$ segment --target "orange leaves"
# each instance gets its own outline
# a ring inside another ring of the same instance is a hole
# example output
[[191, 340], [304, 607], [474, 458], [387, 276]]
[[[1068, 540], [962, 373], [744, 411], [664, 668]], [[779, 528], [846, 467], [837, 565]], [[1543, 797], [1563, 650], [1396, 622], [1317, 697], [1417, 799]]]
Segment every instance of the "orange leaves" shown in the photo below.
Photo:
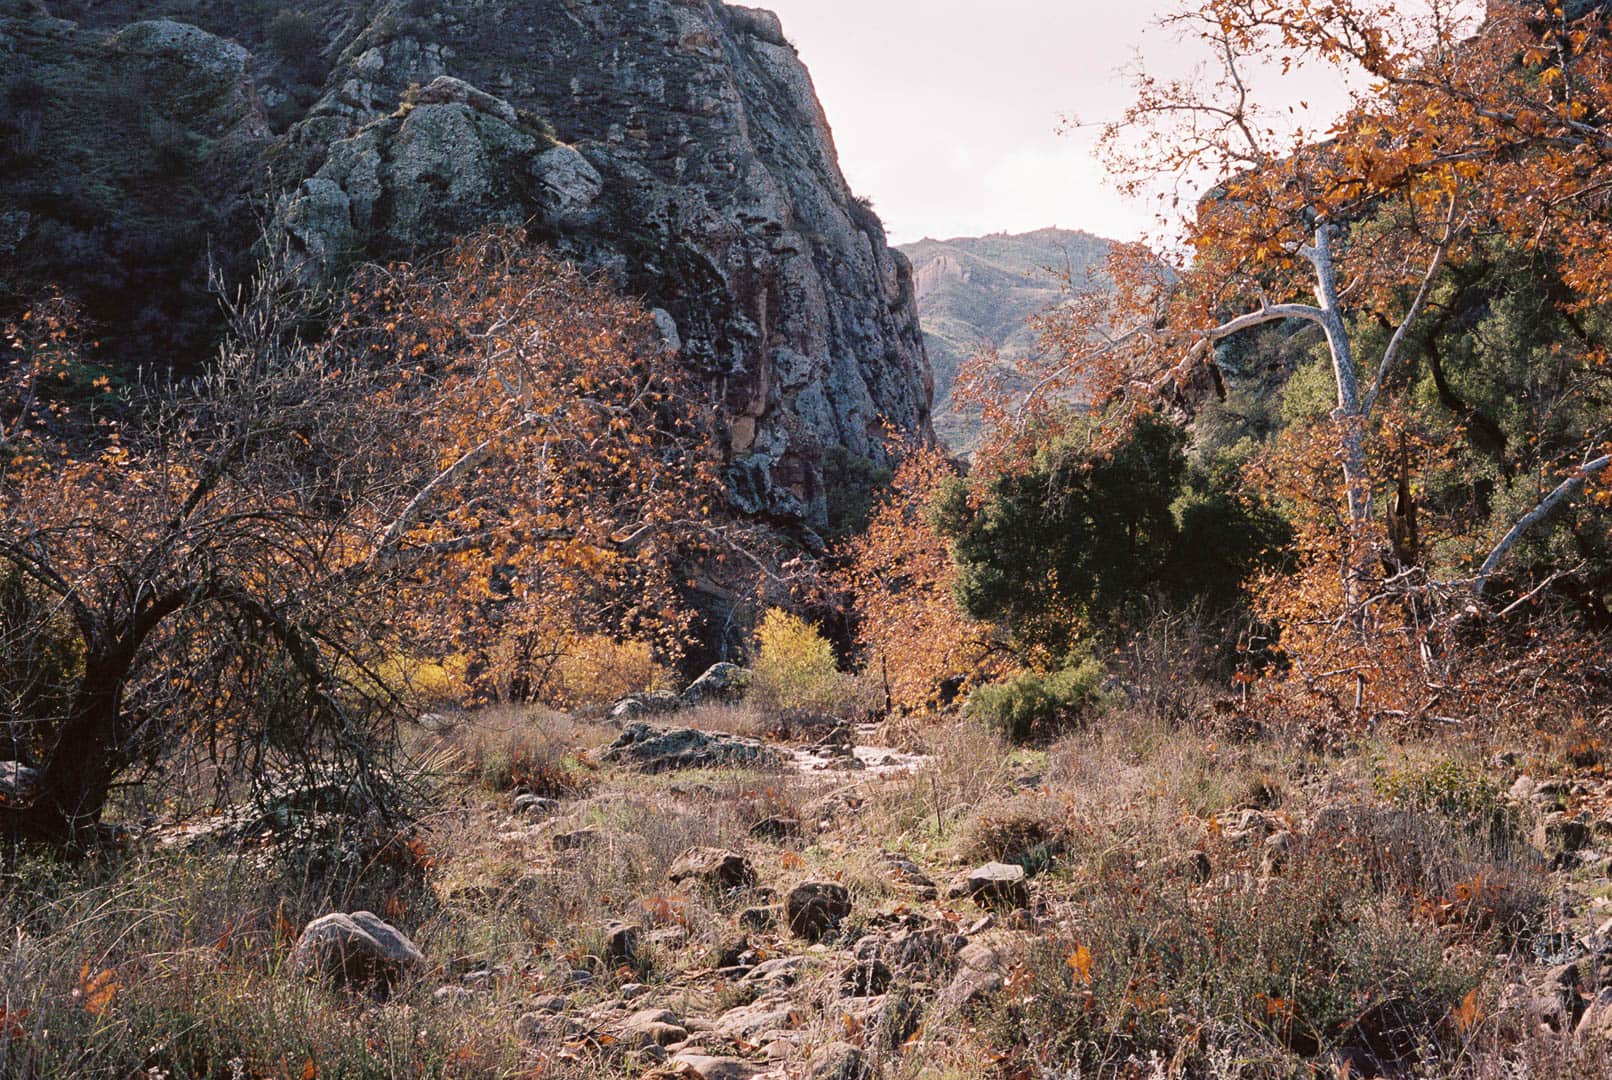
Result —
[[1461, 1001], [1451, 1012], [1451, 1018], [1460, 1034], [1466, 1035], [1472, 1033], [1483, 1018], [1483, 1014], [1478, 1001], [1478, 991], [1474, 989], [1466, 994]]
[[1076, 947], [1065, 960], [1065, 964], [1071, 971], [1075, 979], [1083, 985], [1089, 986], [1092, 981], [1093, 956], [1090, 950], [1085, 944]]
[[106, 968], [92, 974], [91, 966], [87, 961], [81, 968], [78, 984], [73, 996], [80, 1001], [85, 1011], [93, 1016], [99, 1016], [108, 1010], [123, 987], [114, 968]]

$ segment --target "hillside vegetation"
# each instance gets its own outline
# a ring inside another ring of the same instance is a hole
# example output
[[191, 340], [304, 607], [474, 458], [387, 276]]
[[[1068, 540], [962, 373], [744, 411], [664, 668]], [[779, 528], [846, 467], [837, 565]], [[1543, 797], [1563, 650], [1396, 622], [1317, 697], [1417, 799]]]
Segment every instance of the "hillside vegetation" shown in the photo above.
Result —
[[[1317, 1080], [1568, 1080], [1612, 1071], [1612, 98], [1612, 28], [1603, 5], [1544, 10], [1495, 2], [1466, 23], [1361, 0], [1199, 0], [1168, 20], [1205, 57], [1198, 80], [1138, 79], [1133, 104], [1100, 142], [1116, 181], [1138, 192], [1206, 166], [1222, 181], [1183, 221], [1179, 251], [1111, 244], [1095, 290], [1062, 292], [1025, 339], [994, 296], [1030, 305], [1033, 253], [1013, 237], [938, 253], [919, 279], [955, 296], [960, 314], [1026, 350], [1006, 367], [988, 351], [963, 364], [980, 434], [966, 470], [932, 437], [904, 264], [840, 181], [795, 55], [767, 13], [713, 3], [502, 0], [474, 5], [365, 4], [334, 100], [359, 112], [309, 116], [324, 160], [249, 248], [250, 285], [217, 288], [216, 349], [187, 376], [108, 363], [95, 300], [70, 279], [17, 291], [0, 335], [0, 1072], [20, 1080], [642, 1077], [652, 1080]], [[624, 96], [560, 93], [571, 125], [634, 101], [633, 123], [586, 147], [453, 75], [398, 89], [423, 40], [519, 9], [508, 36]], [[1248, 72], [1330, 64], [1358, 90], [1334, 128], [1284, 136]], [[653, 207], [676, 240], [642, 269], [580, 241], [678, 188], [683, 169], [698, 193]], [[217, 38], [162, 22], [123, 42], [146, 58]], [[759, 142], [817, 226], [796, 217], [748, 148], [752, 107], [771, 133]], [[335, 242], [369, 221], [398, 228], [384, 263]], [[505, 197], [547, 200], [532, 229], [511, 222]], [[30, 6], [25, 16], [79, 48], [94, 42]], [[659, 107], [694, 84], [715, 90], [688, 109]]]
[[1037, 333], [1032, 319], [1063, 303], [1071, 292], [1101, 287], [1101, 273], [1109, 253], [1109, 243], [1084, 232], [1046, 229], [1024, 234], [938, 240], [925, 239], [899, 248], [912, 262], [921, 326], [935, 381], [934, 423], [937, 434], [954, 453], [969, 453], [979, 442], [981, 421], [978, 407], [957, 400], [953, 388], [967, 361], [982, 352], [993, 354], [995, 364], [1008, 374], [1033, 352]]

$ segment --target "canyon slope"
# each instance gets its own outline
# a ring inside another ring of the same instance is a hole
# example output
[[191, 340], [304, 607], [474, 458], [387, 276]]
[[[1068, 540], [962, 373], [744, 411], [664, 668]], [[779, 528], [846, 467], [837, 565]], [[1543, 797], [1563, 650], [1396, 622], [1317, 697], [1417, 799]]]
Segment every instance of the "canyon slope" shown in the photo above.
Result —
[[1087, 233], [1050, 228], [1019, 235], [1002, 234], [945, 240], [925, 239], [899, 248], [912, 261], [921, 322], [935, 381], [935, 428], [940, 438], [951, 451], [967, 454], [978, 440], [979, 416], [953, 399], [952, 388], [961, 366], [978, 352], [993, 351], [1009, 380], [1017, 363], [1029, 355], [1035, 345], [1034, 317], [1064, 301], [1070, 289], [1088, 289], [1109, 255], [1110, 242]]
[[293, 10], [276, 3], [205, 0], [0, 0], [0, 166], [0, 306], [13, 311], [48, 283], [82, 298], [117, 364], [200, 363], [217, 331], [208, 266], [243, 280], [262, 238], [288, 245], [310, 275], [328, 280], [359, 260], [429, 254], [458, 234], [488, 223], [514, 223], [656, 307], [664, 334], [709, 384], [738, 508], [809, 534], [828, 527], [834, 488], [857, 462], [886, 465], [885, 425], [911, 439], [929, 440], [931, 383], [908, 260], [888, 246], [880, 221], [848, 188], [809, 75], [772, 13], [708, 0], [310, 0]]

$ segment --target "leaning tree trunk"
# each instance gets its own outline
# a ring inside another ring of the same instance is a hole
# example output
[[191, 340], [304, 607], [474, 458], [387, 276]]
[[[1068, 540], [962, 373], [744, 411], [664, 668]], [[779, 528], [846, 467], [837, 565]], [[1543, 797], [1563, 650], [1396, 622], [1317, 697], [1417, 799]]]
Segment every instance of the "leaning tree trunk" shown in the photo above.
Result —
[[127, 666], [114, 661], [92, 659], [87, 665], [68, 718], [57, 731], [52, 750], [38, 773], [0, 804], [0, 835], [13, 842], [19, 840], [66, 848], [85, 847], [93, 841], [116, 777], [124, 765], [124, 749], [120, 744], [121, 696]]

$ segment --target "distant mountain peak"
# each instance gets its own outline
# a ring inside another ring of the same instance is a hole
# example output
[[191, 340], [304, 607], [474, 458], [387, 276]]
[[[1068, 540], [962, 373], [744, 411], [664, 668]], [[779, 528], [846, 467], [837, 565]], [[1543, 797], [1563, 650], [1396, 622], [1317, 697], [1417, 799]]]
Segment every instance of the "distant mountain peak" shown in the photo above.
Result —
[[1070, 282], [1079, 290], [1092, 275], [1102, 269], [1114, 243], [1082, 230], [1049, 227], [1023, 233], [998, 232], [978, 237], [928, 238], [899, 247], [913, 263], [913, 279], [926, 346], [934, 373], [934, 425], [938, 436], [955, 452], [969, 453], [979, 436], [979, 416], [960, 409], [952, 399], [952, 389], [961, 366], [980, 350], [995, 349], [1001, 363], [1011, 366], [1029, 356], [1034, 346], [1032, 318], [1068, 299]]

